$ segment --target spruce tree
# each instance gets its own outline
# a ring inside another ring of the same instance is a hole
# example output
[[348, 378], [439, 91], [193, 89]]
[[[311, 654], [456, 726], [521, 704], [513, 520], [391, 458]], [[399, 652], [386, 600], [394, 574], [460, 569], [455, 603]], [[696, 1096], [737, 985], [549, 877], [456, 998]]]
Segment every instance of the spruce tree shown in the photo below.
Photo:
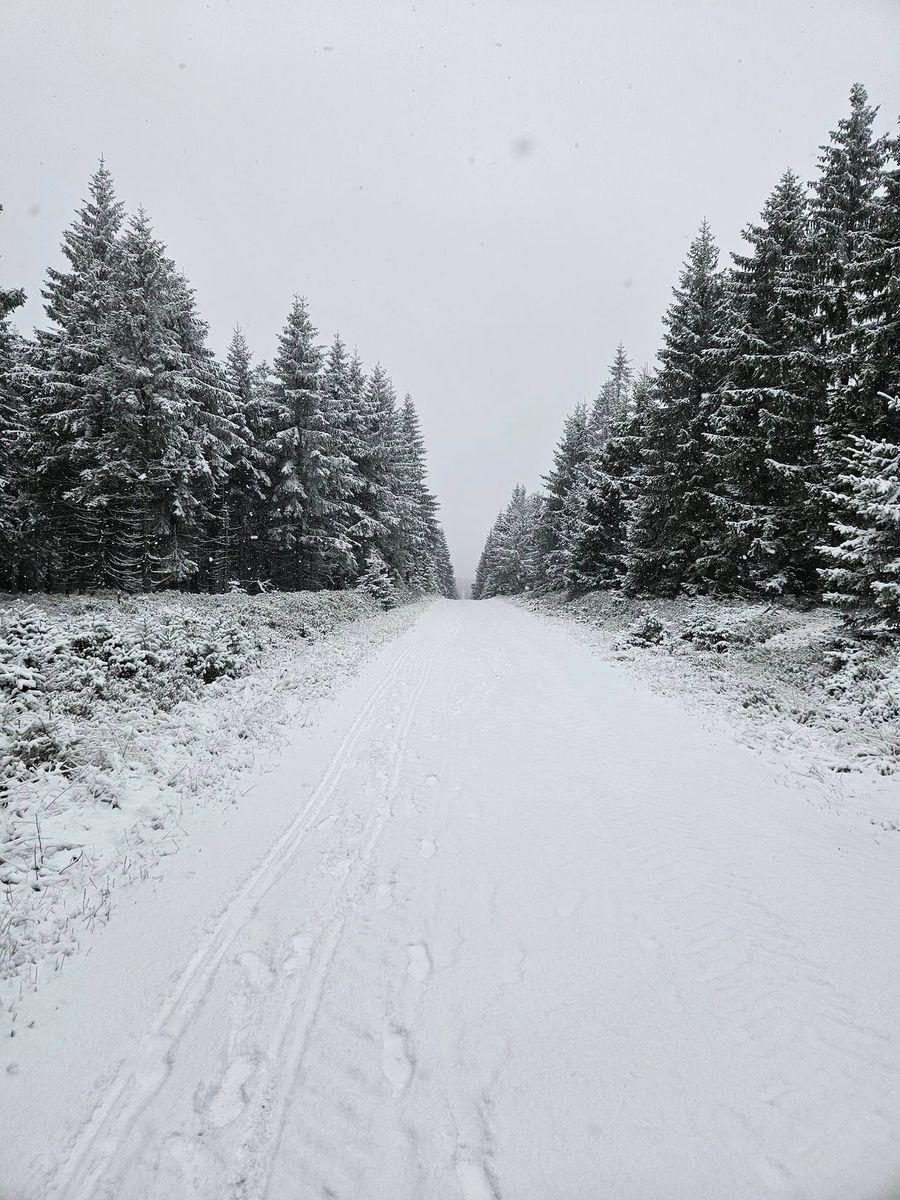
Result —
[[848, 302], [849, 332], [840, 342], [848, 378], [839, 395], [849, 426], [872, 437], [900, 441], [900, 417], [894, 407], [884, 402], [884, 396], [900, 396], [900, 135], [884, 141], [885, 165], [881, 175], [882, 187], [871, 200], [865, 240], [852, 265], [852, 285]]
[[805, 192], [796, 175], [786, 171], [764, 206], [759, 223], [749, 225], [743, 233], [750, 252], [736, 255], [726, 283], [725, 326], [714, 358], [724, 375], [716, 393], [707, 442], [716, 480], [716, 506], [721, 522], [721, 534], [704, 563], [704, 577], [723, 590], [807, 593], [817, 587], [815, 551], [823, 531], [814, 486], [817, 482], [816, 433], [823, 416], [825, 364], [817, 348], [814, 280], [809, 273], [810, 250]]
[[170, 281], [169, 313], [185, 360], [185, 371], [189, 405], [195, 422], [194, 432], [197, 470], [189, 486], [191, 505], [190, 520], [181, 522], [181, 551], [197, 561], [196, 585], [205, 591], [224, 592], [228, 581], [232, 541], [228, 500], [230, 461], [244, 435], [235, 395], [231, 391], [227, 373], [207, 344], [208, 326], [199, 314], [194, 291], [182, 274], [173, 268]]
[[[547, 494], [539, 528], [536, 532], [537, 548], [542, 586], [555, 590], [564, 590], [569, 584], [572, 547], [578, 520], [578, 511], [576, 491], [580, 472], [588, 455], [592, 433], [588, 411], [585, 405], [579, 404], [565, 422], [562, 434], [555, 451], [552, 469], [544, 479]], [[594, 411], [595, 417], [599, 408], [596, 404]]]
[[279, 348], [274, 363], [273, 400], [276, 412], [276, 428], [269, 445], [274, 459], [273, 522], [271, 534], [276, 551], [278, 567], [276, 578], [281, 588], [318, 588], [329, 585], [347, 569], [353, 551], [343, 523], [345, 493], [341, 475], [347, 469], [338, 431], [332, 424], [321, 387], [321, 353], [316, 342], [317, 330], [312, 325], [304, 298], [296, 297], [279, 340]]
[[509, 502], [496, 519], [487, 539], [478, 565], [472, 598], [483, 599], [499, 595], [514, 595], [533, 589], [538, 581], [538, 528], [543, 516], [543, 501], [540, 496], [528, 494], [522, 485], [516, 485]]
[[[834, 498], [841, 515], [833, 525], [838, 545], [823, 548], [828, 566], [822, 571], [825, 587], [825, 599], [843, 609], [851, 625], [872, 632], [900, 632], [900, 443], [866, 438], [853, 438], [846, 472], [838, 479], [843, 489]], [[885, 408], [896, 416], [900, 405], [885, 398]]]
[[878, 211], [886, 144], [873, 134], [877, 109], [869, 105], [866, 89], [858, 83], [850, 91], [850, 114], [841, 120], [819, 155], [819, 174], [812, 184], [811, 229], [812, 262], [816, 275], [820, 345], [828, 366], [828, 407], [820, 447], [826, 489], [853, 454], [848, 438], [877, 436], [884, 407], [877, 399], [878, 392], [862, 367], [865, 339], [860, 338], [859, 288], [867, 272], [865, 266], [878, 257]]
[[[366, 568], [369, 551], [374, 545], [379, 526], [377, 518], [378, 504], [375, 492], [375, 469], [373, 453], [369, 440], [373, 422], [370, 416], [367, 382], [364, 369], [358, 351], [354, 350], [346, 364], [346, 377], [342, 363], [340, 374], [340, 385], [344, 398], [344, 414], [342, 422], [342, 448], [350, 464], [349, 484], [350, 488], [349, 502], [351, 517], [348, 533], [354, 556], [354, 574], [358, 577]], [[343, 357], [343, 343], [339, 349]]]
[[123, 234], [116, 270], [116, 303], [107, 314], [110, 356], [99, 372], [104, 396], [108, 398], [110, 420], [97, 441], [95, 460], [71, 493], [79, 505], [94, 514], [98, 531], [98, 572], [100, 580], [132, 591], [184, 585], [198, 573], [194, 552], [205, 511], [202, 494], [212, 473], [194, 362], [183, 325], [185, 298], [184, 284], [141, 210]]
[[0, 286], [0, 589], [12, 589], [19, 579], [19, 557], [22, 547], [21, 472], [20, 463], [23, 439], [21, 381], [21, 373], [25, 357], [25, 341], [13, 328], [8, 319], [9, 314], [25, 302], [25, 292], [21, 289], [5, 289]]
[[706, 437], [711, 423], [713, 393], [719, 381], [717, 365], [710, 353], [717, 344], [722, 324], [722, 280], [718, 270], [718, 251], [708, 224], [704, 221], [692, 245], [664, 321], [666, 329], [653, 401], [647, 412], [643, 430], [640, 493], [632, 515], [626, 585], [629, 589], [673, 596], [680, 588], [701, 588], [705, 585], [704, 560], [714, 545], [716, 520], [710, 498], [714, 483], [707, 453]]
[[590, 449], [602, 446], [625, 413], [629, 403], [633, 372], [623, 344], [619, 342], [606, 380], [594, 404], [590, 419]]
[[30, 511], [34, 582], [48, 588], [95, 585], [104, 576], [102, 515], [86, 505], [78, 493], [85, 473], [98, 468], [98, 446], [116, 420], [105, 381], [110, 359], [110, 324], [119, 303], [119, 233], [123, 218], [123, 206], [116, 198], [112, 178], [103, 161], [89, 182], [89, 197], [64, 235], [62, 251], [67, 261], [66, 269], [49, 268], [43, 293], [46, 313], [54, 326], [39, 333], [29, 361], [28, 380], [29, 435], [24, 457], [25, 489]]
[[224, 503], [228, 533], [227, 556], [227, 574], [229, 583], [236, 582], [245, 588], [257, 583], [268, 574], [263, 561], [267, 532], [267, 499], [271, 485], [270, 460], [266, 447], [271, 431], [253, 367], [250, 349], [240, 328], [236, 326], [227, 352], [226, 373], [229, 396], [233, 398], [229, 416], [233, 431], [233, 439], [228, 457]]
[[321, 385], [323, 404], [329, 426], [333, 432], [335, 453], [340, 459], [338, 486], [334, 497], [333, 526], [340, 533], [341, 554], [333, 560], [330, 581], [333, 586], [350, 586], [358, 578], [365, 551], [358, 538], [360, 521], [365, 517], [359, 503], [363, 482], [358, 466], [364, 436], [359, 424], [357, 398], [364, 388], [364, 378], [358, 358], [351, 360], [340, 336], [335, 335], [327, 354]]
[[448, 545], [443, 528], [438, 523], [434, 532], [434, 557], [439, 591], [441, 595], [448, 599], [459, 599], [459, 593]]
[[400, 550], [404, 583], [416, 594], [427, 594], [439, 591], [436, 555], [437, 500], [427, 487], [427, 468], [424, 444], [418, 414], [411, 398], [407, 393], [398, 413], [398, 456], [399, 482], [398, 503]]
[[376, 364], [356, 399], [357, 406], [355, 424], [358, 434], [356, 446], [356, 466], [362, 481], [358, 502], [363, 515], [351, 532], [354, 541], [362, 548], [367, 560], [369, 549], [376, 549], [396, 579], [402, 567], [399, 534], [400, 525], [397, 498], [399, 494], [398, 461], [398, 438], [396, 400], [393, 384], [381, 364]]
[[577, 498], [568, 585], [573, 592], [620, 587], [627, 565], [627, 531], [631, 478], [638, 464], [635, 443], [638, 422], [642, 419], [632, 395], [631, 384], [633, 372], [623, 346], [620, 342], [608, 379], [601, 392], [602, 409], [590, 424], [594, 432], [589, 452], [580, 472], [576, 492]]

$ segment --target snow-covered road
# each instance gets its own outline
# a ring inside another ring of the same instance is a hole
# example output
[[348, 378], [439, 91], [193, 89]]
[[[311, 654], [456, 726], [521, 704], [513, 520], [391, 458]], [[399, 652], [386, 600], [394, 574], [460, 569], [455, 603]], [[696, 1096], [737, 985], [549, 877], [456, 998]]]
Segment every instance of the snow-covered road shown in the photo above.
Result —
[[507, 602], [435, 603], [333, 703], [304, 753], [291, 753], [269, 779], [271, 805], [251, 795], [225, 827], [112, 922], [89, 957], [68, 966], [43, 997], [42, 1036], [31, 1051], [22, 1036], [16, 1072], [0, 1076], [0, 1195], [5, 1200], [304, 1200], [318, 1196], [375, 1200], [762, 1200], [876, 1200], [900, 1185], [900, 836], [820, 807], [778, 781], [752, 752], [706, 730], [675, 702], [640, 692], [563, 633]]

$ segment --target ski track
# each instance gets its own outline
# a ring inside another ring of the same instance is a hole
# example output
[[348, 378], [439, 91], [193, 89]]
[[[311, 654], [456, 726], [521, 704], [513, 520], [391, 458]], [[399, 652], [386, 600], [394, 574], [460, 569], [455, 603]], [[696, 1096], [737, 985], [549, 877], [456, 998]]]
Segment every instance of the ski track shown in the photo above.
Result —
[[[406, 648], [398, 656], [388, 676], [375, 689], [343, 739], [323, 779], [302, 811], [240, 888], [186, 968], [171, 996], [160, 1010], [153, 1032], [144, 1039], [139, 1060], [136, 1065], [129, 1065], [111, 1085], [95, 1116], [74, 1148], [54, 1195], [75, 1200], [91, 1200], [102, 1176], [138, 1114], [166, 1079], [169, 1060], [180, 1036], [199, 1010], [214, 974], [241, 930], [253, 919], [258, 904], [290, 864], [291, 859], [332, 794], [369, 719], [412, 651]], [[92, 1153], [95, 1159], [86, 1170], [86, 1164]]]
[[705, 731], [669, 701], [637, 691], [567, 638], [511, 604], [435, 604], [394, 648], [316, 783], [290, 825], [236, 888], [114, 1076], [89, 1090], [52, 1172], [21, 1200], [306, 1200], [567, 1200], [571, 1197], [655, 1200], [662, 1195], [706, 1200], [881, 1200], [900, 1179], [900, 1060], [895, 933], [900, 921], [896, 866], [900, 843], [808, 803], [745, 750]]

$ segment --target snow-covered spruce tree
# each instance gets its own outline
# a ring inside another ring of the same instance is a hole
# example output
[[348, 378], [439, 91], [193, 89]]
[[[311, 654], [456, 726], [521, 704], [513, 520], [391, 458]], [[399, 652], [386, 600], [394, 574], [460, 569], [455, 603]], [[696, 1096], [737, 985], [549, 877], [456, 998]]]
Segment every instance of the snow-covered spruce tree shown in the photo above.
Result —
[[864, 366], [869, 354], [864, 330], [867, 290], [879, 291], [877, 282], [869, 276], [869, 265], [879, 258], [878, 211], [884, 175], [885, 141], [873, 133], [877, 109], [869, 104], [865, 87], [857, 83], [850, 91], [850, 114], [841, 120], [819, 155], [819, 174], [812, 184], [811, 219], [811, 257], [815, 275], [821, 350], [828, 364], [828, 404], [819, 444], [826, 498], [841, 493], [834, 481], [854, 459], [851, 438], [884, 435], [885, 407], [878, 397], [880, 387]]
[[206, 513], [202, 498], [211, 474], [206, 433], [194, 359], [184, 327], [185, 286], [142, 211], [128, 223], [116, 261], [114, 299], [106, 311], [108, 358], [97, 371], [109, 418], [96, 440], [95, 460], [81, 472], [79, 482], [69, 490], [73, 503], [94, 516], [99, 540], [94, 582], [135, 590], [184, 585], [196, 575], [197, 563], [192, 554]]
[[439, 523], [434, 532], [434, 555], [439, 592], [444, 597], [450, 599], [459, 599], [459, 591], [445, 534], [443, 529]]
[[244, 434], [237, 406], [237, 398], [231, 390], [226, 370], [207, 345], [208, 327], [199, 315], [193, 290], [180, 272], [172, 272], [171, 318], [186, 362], [187, 388], [190, 407], [195, 419], [195, 438], [198, 452], [197, 471], [189, 486], [192, 502], [191, 520], [182, 522], [179, 533], [180, 552], [197, 562], [196, 585], [206, 591], [221, 592], [226, 590], [229, 576], [228, 565], [231, 547], [230, 516], [228, 506], [228, 483], [230, 460]]
[[228, 536], [226, 554], [226, 572], [229, 585], [234, 582], [245, 588], [259, 586], [269, 573], [264, 558], [267, 539], [267, 499], [271, 485], [270, 458], [266, 448], [271, 432], [264, 396], [252, 367], [252, 356], [242, 331], [236, 326], [227, 353], [226, 372], [229, 395], [233, 398], [229, 417], [233, 432], [233, 440], [228, 456], [224, 501], [225, 517]]
[[340, 336], [335, 335], [327, 354], [321, 382], [323, 401], [329, 424], [334, 432], [337, 451], [341, 460], [341, 482], [340, 509], [335, 515], [342, 532], [344, 552], [339, 563], [335, 564], [332, 574], [331, 586], [351, 586], [359, 577], [361, 568], [366, 562], [367, 548], [372, 543], [361, 536], [361, 524], [366, 519], [360, 503], [363, 481], [357, 463], [362, 458], [364, 439], [360, 398], [364, 395], [365, 382], [358, 356], [351, 359]]
[[[851, 625], [867, 631], [900, 633], [900, 442], [854, 437], [849, 455], [848, 470], [839, 480], [844, 489], [835, 499], [843, 516], [834, 522], [834, 532], [840, 543], [823, 549], [828, 566], [822, 571], [825, 588], [825, 599], [843, 609]], [[900, 406], [884, 397], [886, 409], [896, 415]]]
[[863, 244], [853, 263], [849, 301], [849, 331], [837, 343], [847, 380], [834, 395], [834, 407], [839, 407], [848, 424], [872, 437], [900, 441], [900, 416], [895, 407], [885, 403], [884, 396], [900, 396], [900, 135], [884, 141], [885, 160], [881, 178], [882, 188], [875, 194]]
[[[349, 484], [350, 492], [348, 499], [351, 518], [348, 533], [354, 557], [353, 574], [358, 578], [367, 568], [369, 552], [373, 547], [380, 529], [378, 514], [383, 506], [379, 498], [377, 481], [376, 456], [369, 440], [374, 424], [365, 372], [358, 351], [354, 350], [345, 366], [342, 361], [339, 386], [344, 396], [344, 411], [341, 425], [342, 449], [350, 464]], [[344, 348], [341, 342], [340, 350], [343, 361]]]
[[884, 176], [884, 193], [877, 202], [870, 256], [858, 263], [851, 305], [852, 337], [845, 339], [853, 375], [843, 396], [861, 424], [867, 424], [877, 436], [852, 436], [844, 454], [844, 469], [829, 497], [833, 512], [833, 544], [823, 549], [825, 565], [822, 575], [826, 599], [842, 607], [852, 625], [869, 628], [900, 628], [900, 406], [888, 397], [900, 397], [900, 139], [889, 142], [889, 167]]
[[436, 562], [437, 500], [427, 487], [426, 453], [418, 415], [411, 397], [407, 393], [398, 412], [397, 458], [399, 489], [396, 499], [398, 508], [400, 549], [403, 583], [415, 594], [437, 593], [440, 589]]
[[402, 562], [399, 534], [399, 513], [397, 501], [400, 487], [398, 472], [398, 429], [395, 391], [390, 378], [380, 363], [373, 368], [357, 401], [356, 425], [359, 433], [356, 451], [356, 466], [363, 483], [358, 500], [363, 516], [352, 532], [355, 541], [364, 548], [367, 563], [369, 550], [376, 549], [396, 580], [400, 578]]
[[392, 608], [398, 603], [399, 595], [395, 579], [379, 550], [374, 546], [369, 550], [364, 569], [355, 587], [379, 601], [384, 609]]
[[502, 511], [496, 518], [487, 535], [476, 569], [475, 577], [471, 590], [472, 599], [479, 599], [488, 598], [490, 594], [488, 588], [497, 559], [497, 552], [503, 515]]
[[20, 461], [23, 445], [21, 374], [25, 356], [25, 341], [13, 328], [8, 320], [9, 314], [24, 303], [25, 295], [23, 289], [7, 289], [0, 287], [0, 590], [12, 589], [17, 585], [19, 577], [19, 558], [21, 551], [21, 470]]
[[327, 587], [347, 566], [351, 549], [344, 524], [346, 492], [345, 484], [346, 468], [338, 431], [329, 421], [329, 414], [320, 384], [321, 355], [304, 298], [296, 297], [282, 332], [274, 364], [273, 400], [275, 409], [275, 430], [269, 444], [274, 463], [272, 539], [276, 561], [275, 580], [282, 589]]
[[541, 586], [554, 590], [565, 590], [569, 583], [572, 547], [578, 520], [577, 497], [575, 493], [580, 471], [588, 455], [591, 437], [589, 428], [590, 418], [586, 406], [580, 403], [566, 420], [555, 452], [552, 469], [544, 479], [546, 490], [546, 500], [539, 528], [536, 533]]
[[604, 444], [625, 413], [629, 404], [633, 373], [624, 345], [620, 342], [618, 346], [606, 380], [593, 406], [589, 421], [589, 454]]
[[632, 371], [621, 343], [601, 396], [605, 396], [602, 435], [595, 440], [581, 470], [576, 490], [578, 497], [578, 521], [574, 531], [568, 587], [573, 593], [620, 587], [627, 565], [627, 526], [634, 475], [640, 464], [639, 441], [647, 392], [643, 377], [639, 386], [631, 390]]
[[722, 279], [718, 269], [718, 248], [705, 220], [691, 245], [673, 300], [663, 320], [666, 328], [653, 401], [647, 410], [643, 433], [639, 495], [633, 511], [629, 537], [629, 559], [625, 585], [630, 591], [674, 595], [682, 588], [700, 589], [706, 587], [705, 563], [718, 539], [717, 520], [709, 495], [715, 488], [706, 443], [712, 416], [712, 395], [719, 382], [719, 368], [710, 353], [722, 332]]
[[24, 490], [28, 508], [32, 583], [48, 588], [96, 585], [106, 574], [103, 515], [74, 494], [84, 475], [98, 466], [98, 447], [116, 420], [106, 388], [105, 368], [110, 364], [110, 318], [119, 305], [119, 233], [123, 218], [123, 205], [116, 199], [111, 176], [103, 161], [89, 182], [89, 197], [64, 235], [62, 251], [67, 261], [66, 269], [49, 268], [43, 294], [52, 329], [38, 332], [27, 372], [28, 436], [24, 454]]
[[817, 589], [817, 546], [822, 539], [821, 507], [813, 489], [817, 481], [816, 432], [823, 415], [826, 369], [818, 350], [814, 279], [809, 272], [810, 253], [805, 192], [797, 176], [788, 170], [767, 200], [759, 221], [743, 231], [750, 252], [736, 255], [725, 285], [725, 324], [713, 357], [724, 376], [717, 390], [706, 442], [716, 481], [715, 503], [721, 520], [721, 537], [705, 558], [703, 573], [710, 583], [725, 591], [757, 589], [769, 593], [808, 593]]
[[472, 598], [481, 599], [499, 595], [514, 595], [533, 589], [538, 581], [538, 552], [537, 547], [538, 527], [543, 515], [543, 499], [538, 494], [529, 495], [522, 485], [517, 485], [506, 508], [499, 514], [489, 534], [477, 568]]

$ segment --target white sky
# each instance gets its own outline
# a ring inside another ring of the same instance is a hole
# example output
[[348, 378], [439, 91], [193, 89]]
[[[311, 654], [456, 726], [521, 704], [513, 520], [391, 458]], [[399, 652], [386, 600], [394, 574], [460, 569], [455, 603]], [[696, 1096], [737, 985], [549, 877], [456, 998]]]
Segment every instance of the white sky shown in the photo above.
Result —
[[637, 362], [653, 359], [664, 309], [688, 241], [705, 214], [727, 251], [787, 165], [810, 179], [818, 145], [845, 110], [851, 82], [866, 82], [888, 129], [900, 113], [900, 0], [416, 0], [119, 0], [0, 0], [0, 279], [30, 292], [23, 327], [42, 322], [39, 287], [102, 151], [130, 210], [142, 203], [195, 288], [216, 349], [224, 350], [235, 322], [242, 324], [256, 355], [270, 357], [294, 292], [306, 294], [325, 341], [337, 330], [372, 364], [381, 358], [399, 389], [417, 400], [430, 450], [431, 474], [459, 575], [470, 577], [487, 528], [516, 481], [538, 486], [567, 410], [596, 393], [620, 337]]

